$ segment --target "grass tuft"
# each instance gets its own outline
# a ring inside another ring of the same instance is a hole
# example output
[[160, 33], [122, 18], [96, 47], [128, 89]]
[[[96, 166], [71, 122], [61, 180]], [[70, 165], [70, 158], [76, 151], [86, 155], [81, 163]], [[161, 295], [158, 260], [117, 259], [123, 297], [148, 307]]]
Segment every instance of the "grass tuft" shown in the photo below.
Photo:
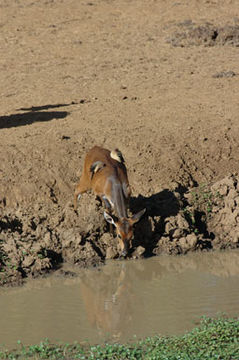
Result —
[[136, 360], [142, 359], [149, 360], [217, 360], [221, 359], [226, 360], [232, 360], [239, 359], [239, 320], [222, 317], [214, 319], [203, 317], [199, 325], [190, 332], [182, 336], [161, 337], [157, 336], [147, 338], [134, 343], [122, 344], [109, 344], [90, 346], [91, 345], [83, 346], [79, 344], [51, 344], [47, 339], [37, 345], [25, 346], [19, 341], [17, 350], [9, 351], [4, 348], [0, 349], [0, 359], [20, 360], [31, 359], [37, 360], [41, 359], [66, 360], [71, 360], [75, 359], [84, 360], [127, 360], [125, 359]]

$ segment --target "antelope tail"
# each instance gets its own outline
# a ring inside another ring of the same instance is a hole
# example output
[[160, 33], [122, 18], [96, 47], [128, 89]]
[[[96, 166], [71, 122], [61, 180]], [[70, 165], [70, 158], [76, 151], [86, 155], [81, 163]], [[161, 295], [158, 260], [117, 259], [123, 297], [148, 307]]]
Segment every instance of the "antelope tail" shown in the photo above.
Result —
[[112, 150], [110, 153], [111, 158], [112, 158], [117, 161], [121, 163], [124, 163], [125, 161], [121, 152], [119, 149], [114, 149], [116, 150]]

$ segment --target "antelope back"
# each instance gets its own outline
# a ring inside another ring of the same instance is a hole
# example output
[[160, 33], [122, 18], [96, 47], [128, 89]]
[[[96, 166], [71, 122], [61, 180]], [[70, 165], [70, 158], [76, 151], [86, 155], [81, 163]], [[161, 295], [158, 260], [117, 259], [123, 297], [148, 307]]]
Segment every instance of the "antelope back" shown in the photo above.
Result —
[[85, 160], [84, 171], [87, 175], [88, 180], [91, 184], [91, 189], [104, 200], [104, 196], [115, 211], [119, 218], [126, 217], [126, 202], [129, 198], [131, 193], [126, 169], [122, 155], [117, 149], [111, 152], [109, 150], [96, 146], [88, 152]]

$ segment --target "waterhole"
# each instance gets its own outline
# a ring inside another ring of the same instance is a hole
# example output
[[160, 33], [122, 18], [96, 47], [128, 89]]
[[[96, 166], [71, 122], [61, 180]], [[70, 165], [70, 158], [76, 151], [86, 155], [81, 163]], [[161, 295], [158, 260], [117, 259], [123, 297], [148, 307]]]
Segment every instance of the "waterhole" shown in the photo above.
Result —
[[45, 338], [55, 341], [72, 342], [76, 341], [81, 342], [88, 341], [92, 344], [107, 341], [118, 341], [122, 342], [155, 334], [167, 335], [184, 333], [194, 327], [202, 315], [214, 316], [219, 312], [225, 312], [231, 316], [239, 315], [239, 250], [229, 252], [192, 254], [184, 256], [161, 256], [148, 259], [132, 261], [112, 261], [98, 268], [78, 270], [75, 277], [66, 277], [58, 274], [47, 278], [29, 281], [21, 288], [0, 289], [0, 342], [9, 348], [16, 347], [17, 341], [21, 340], [26, 345], [38, 343]]

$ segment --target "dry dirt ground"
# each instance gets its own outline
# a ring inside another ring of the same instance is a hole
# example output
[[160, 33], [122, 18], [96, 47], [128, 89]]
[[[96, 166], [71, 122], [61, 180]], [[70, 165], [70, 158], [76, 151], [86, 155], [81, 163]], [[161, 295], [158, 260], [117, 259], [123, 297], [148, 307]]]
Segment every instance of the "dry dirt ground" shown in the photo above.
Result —
[[0, 284], [21, 283], [27, 276], [37, 276], [58, 268], [64, 261], [82, 266], [93, 265], [103, 262], [105, 258], [118, 258], [117, 240], [109, 234], [102, 215], [102, 210], [92, 194], [85, 194], [79, 204], [78, 215], [73, 212], [73, 191], [80, 174], [85, 153], [96, 143], [110, 149], [118, 147], [125, 157], [133, 195], [130, 206], [133, 212], [146, 206], [147, 214], [135, 228], [135, 237], [129, 258], [157, 255], [163, 252], [178, 254], [194, 250], [239, 247], [239, 184], [238, 169], [239, 145], [239, 9], [237, 0], [192, 0], [188, 1], [154, 0], [0, 0], [0, 72], [1, 76], [0, 141]]

